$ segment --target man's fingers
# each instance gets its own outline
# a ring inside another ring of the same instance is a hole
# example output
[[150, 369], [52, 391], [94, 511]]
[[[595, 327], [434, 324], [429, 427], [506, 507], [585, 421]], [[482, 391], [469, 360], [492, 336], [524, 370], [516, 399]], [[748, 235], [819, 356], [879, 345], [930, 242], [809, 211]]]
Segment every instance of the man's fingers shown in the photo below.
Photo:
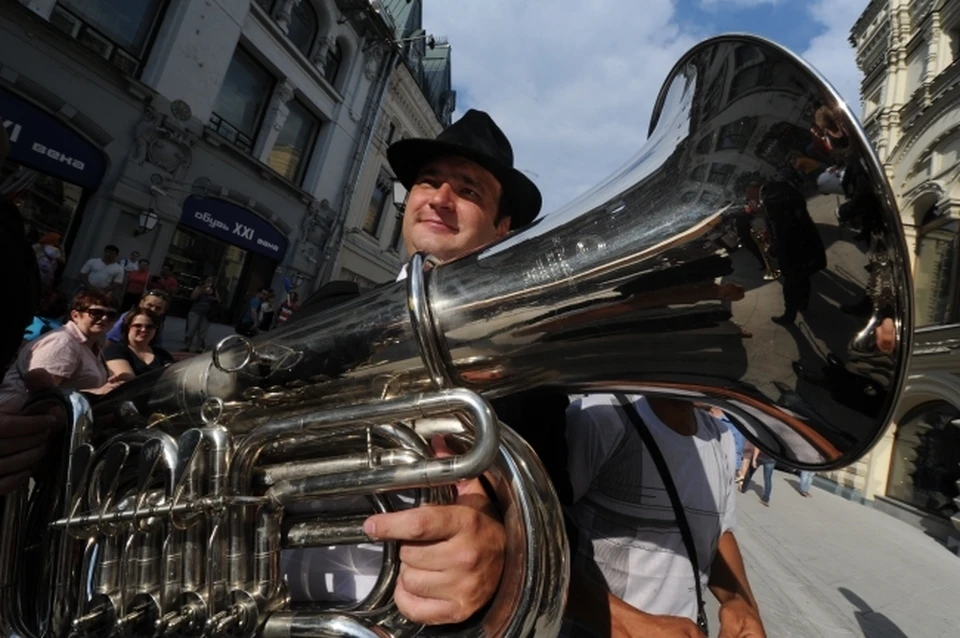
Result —
[[424, 506], [403, 511], [371, 516], [364, 522], [363, 531], [374, 540], [431, 541], [445, 540], [455, 535], [458, 530], [448, 507]]
[[12, 492], [24, 482], [28, 480], [30, 476], [30, 471], [24, 471], [16, 474], [0, 477], [0, 495], [5, 495]]
[[0, 471], [4, 470], [6, 466], [4, 462], [5, 458], [43, 445], [48, 440], [48, 431], [45, 430], [40, 432], [36, 432], [32, 434], [18, 437], [9, 437], [0, 439]]
[[405, 617], [414, 622], [431, 625], [460, 623], [469, 617], [460, 601], [423, 597], [407, 590], [402, 580], [399, 579], [394, 592], [394, 600], [398, 609]]
[[56, 417], [50, 414], [34, 415], [10, 415], [0, 414], [0, 445], [3, 445], [3, 439], [26, 437], [42, 434], [46, 436], [57, 423]]
[[46, 452], [46, 446], [41, 445], [11, 455], [0, 457], [0, 474], [5, 475], [9, 475], [31, 470], [34, 466], [42, 460]]

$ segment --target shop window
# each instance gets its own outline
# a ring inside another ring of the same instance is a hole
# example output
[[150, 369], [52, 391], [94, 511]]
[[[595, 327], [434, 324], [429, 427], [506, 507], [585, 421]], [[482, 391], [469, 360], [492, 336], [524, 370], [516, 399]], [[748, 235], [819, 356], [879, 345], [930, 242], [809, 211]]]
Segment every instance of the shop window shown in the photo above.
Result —
[[339, 42], [334, 42], [329, 48], [323, 66], [323, 74], [325, 78], [331, 85], [336, 86], [338, 77], [343, 60], [343, 52]]
[[949, 518], [959, 511], [953, 500], [959, 495], [957, 483], [960, 478], [960, 409], [946, 402], [935, 402], [920, 407], [905, 415], [896, 433], [887, 492], [888, 496], [938, 516]]
[[317, 37], [318, 29], [318, 18], [315, 10], [311, 5], [310, 0], [302, 0], [298, 3], [295, 3], [292, 10], [287, 35], [290, 40], [305, 56], [309, 56], [313, 44]]
[[43, 235], [52, 232], [61, 235], [63, 248], [84, 194], [83, 188], [52, 176], [22, 167], [11, 161], [7, 161], [0, 168], [0, 193], [8, 193], [23, 219], [28, 238], [33, 243]]
[[307, 108], [298, 101], [294, 100], [289, 103], [289, 113], [271, 151], [267, 162], [269, 166], [292, 182], [299, 184], [308, 164], [308, 159], [314, 145], [320, 125], [318, 119], [311, 114]]
[[934, 218], [932, 222], [922, 227], [918, 232], [915, 274], [916, 323], [917, 327], [942, 325], [960, 322], [960, 257], [960, 223], [954, 220]]
[[136, 75], [145, 56], [149, 41], [159, 22], [165, 0], [60, 0], [52, 13], [50, 21], [53, 25], [101, 55], [129, 75]]
[[362, 227], [365, 232], [374, 237], [379, 237], [381, 226], [385, 211], [390, 201], [391, 190], [391, 184], [390, 177], [382, 170], [370, 199]]
[[269, 99], [273, 92], [274, 78], [249, 55], [238, 47], [229, 66], [211, 115], [209, 126], [228, 140], [247, 152], [251, 152], [257, 132]]

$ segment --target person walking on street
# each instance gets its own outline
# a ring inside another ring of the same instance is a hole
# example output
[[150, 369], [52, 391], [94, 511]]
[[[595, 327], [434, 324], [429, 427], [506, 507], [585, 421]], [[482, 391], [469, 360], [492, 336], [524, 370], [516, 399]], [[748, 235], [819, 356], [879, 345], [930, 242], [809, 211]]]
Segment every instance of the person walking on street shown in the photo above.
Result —
[[746, 493], [750, 483], [753, 471], [762, 465], [764, 480], [764, 488], [763, 493], [760, 498], [761, 502], [764, 506], [769, 506], [773, 483], [773, 478], [775, 467], [775, 460], [755, 446], [754, 448], [751, 460], [751, 473], [743, 480], [742, 492]]
[[210, 323], [209, 318], [216, 304], [220, 304], [220, 298], [215, 285], [214, 276], [207, 276], [201, 285], [195, 287], [191, 293], [192, 304], [188, 313], [185, 343], [185, 350], [192, 353], [195, 339], [199, 342], [197, 352], [202, 352], [206, 346], [206, 337]]
[[814, 472], [810, 471], [800, 471], [799, 475], [800, 477], [800, 485], [799, 490], [801, 495], [808, 498], [811, 497], [810, 490], [812, 483]]

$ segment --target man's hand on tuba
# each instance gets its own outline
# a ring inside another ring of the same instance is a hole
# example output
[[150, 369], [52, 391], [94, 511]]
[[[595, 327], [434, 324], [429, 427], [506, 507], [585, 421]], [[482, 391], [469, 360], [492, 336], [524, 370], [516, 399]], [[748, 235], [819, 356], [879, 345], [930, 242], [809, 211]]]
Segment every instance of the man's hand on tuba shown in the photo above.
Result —
[[[394, 598], [401, 613], [411, 620], [431, 625], [457, 623], [468, 619], [492, 598], [498, 587], [503, 568], [506, 537], [502, 522], [478, 479], [458, 483], [458, 497], [453, 505], [425, 506], [400, 512], [374, 515], [365, 522], [364, 531], [377, 541], [390, 540], [403, 541], [399, 554], [401, 565]], [[452, 454], [439, 435], [431, 441], [438, 456], [448, 456]]]

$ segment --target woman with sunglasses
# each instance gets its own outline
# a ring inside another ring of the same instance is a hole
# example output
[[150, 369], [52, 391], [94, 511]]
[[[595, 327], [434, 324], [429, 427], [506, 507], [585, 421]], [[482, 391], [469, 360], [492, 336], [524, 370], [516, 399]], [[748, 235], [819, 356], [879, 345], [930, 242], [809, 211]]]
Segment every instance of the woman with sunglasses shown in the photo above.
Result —
[[169, 352], [155, 344], [158, 335], [159, 317], [154, 312], [141, 308], [134, 308], [127, 313], [122, 323], [122, 343], [109, 342], [104, 351], [104, 359], [110, 372], [125, 381], [154, 370], [160, 369], [174, 362], [174, 358]]
[[[144, 293], [138, 302], [137, 307], [148, 310], [156, 314], [159, 318], [155, 345], [161, 345], [162, 341], [163, 324], [169, 301], [169, 295], [164, 291], [151, 289]], [[119, 319], [111, 330], [107, 333], [106, 338], [108, 342], [123, 343], [126, 332], [123, 329], [123, 324], [127, 317], [129, 310], [120, 315]]]
[[121, 384], [122, 380], [110, 374], [101, 359], [101, 354], [104, 337], [118, 317], [109, 294], [94, 290], [85, 290], [74, 297], [71, 307], [69, 320], [62, 326], [25, 345], [20, 351], [14, 364], [8, 369], [0, 386], [0, 411], [8, 412], [18, 410], [27, 397], [27, 390], [23, 380], [25, 375], [32, 370], [45, 370], [52, 378], [54, 384], [60, 387], [84, 391], [93, 394], [106, 394]]

